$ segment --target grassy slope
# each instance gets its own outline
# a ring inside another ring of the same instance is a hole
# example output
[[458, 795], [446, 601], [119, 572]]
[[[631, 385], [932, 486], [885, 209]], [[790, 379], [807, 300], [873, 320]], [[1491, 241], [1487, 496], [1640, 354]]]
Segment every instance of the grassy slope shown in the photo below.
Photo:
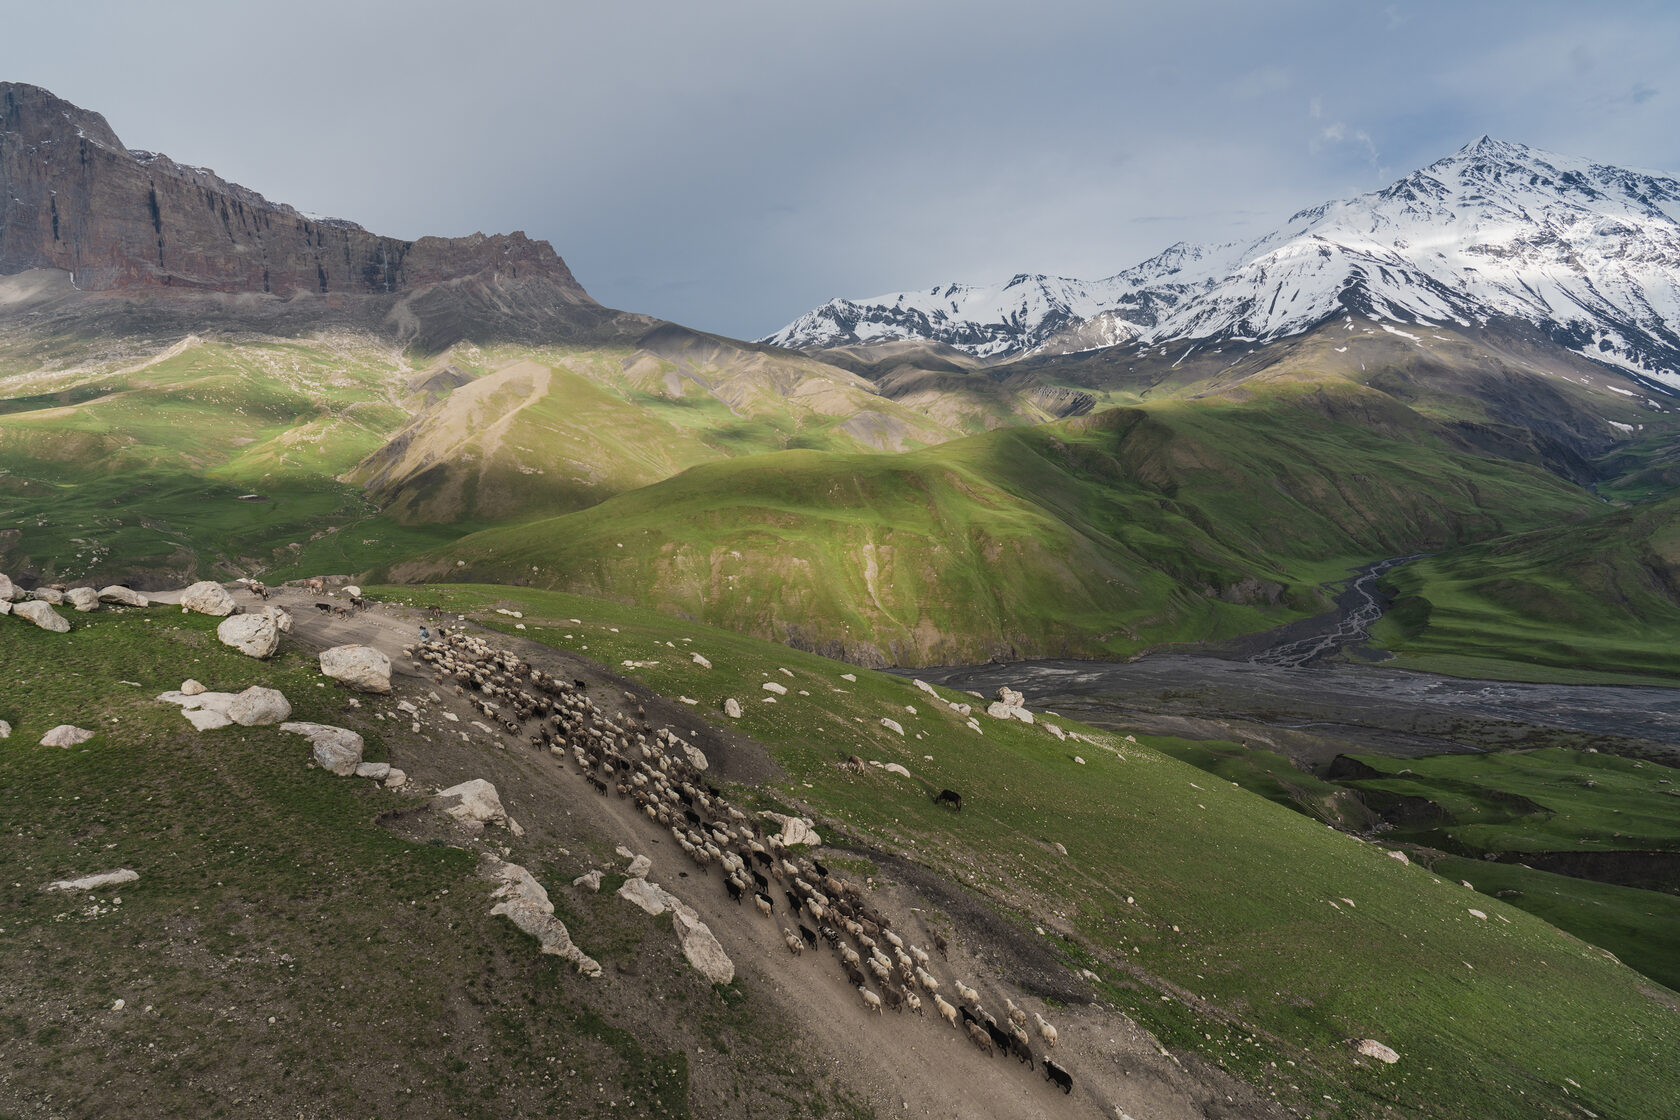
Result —
[[[1141, 745], [1088, 731], [1109, 746], [1055, 740], [1041, 728], [982, 719], [983, 736], [902, 680], [862, 671], [849, 683], [840, 664], [711, 628], [597, 600], [520, 588], [385, 588], [383, 593], [480, 613], [495, 625], [513, 625], [490, 606], [523, 610], [522, 636], [577, 650], [606, 663], [658, 662], [624, 670], [664, 692], [698, 698], [698, 712], [721, 724], [721, 699], [739, 696], [748, 710], [738, 726], [770, 746], [787, 777], [764, 801], [807, 803], [856, 838], [913, 855], [1051, 934], [1072, 967], [1093, 967], [1103, 978], [1102, 995], [1159, 1033], [1323, 1116], [1496, 1117], [1577, 1116], [1576, 1102], [1605, 1117], [1665, 1116], [1678, 1085], [1665, 1056], [1680, 1040], [1680, 1015], [1635, 972], [1528, 914], [1457, 886]], [[1405, 1055], [1393, 1068], [1355, 1064], [1343, 1042], [1349, 1037], [1377, 1037]], [[917, 779], [842, 772], [835, 763], [850, 754], [907, 766]], [[962, 790], [966, 809], [953, 815], [930, 802], [926, 788]], [[767, 678], [792, 690], [775, 705], [761, 702]], [[903, 723], [905, 739], [879, 726], [879, 716]], [[691, 663], [690, 650], [710, 658], [710, 671]]]
[[1590, 668], [1671, 680], [1680, 673], [1680, 653], [1673, 639], [1680, 622], [1680, 498], [1671, 497], [1610, 513], [1585, 524], [1549, 527], [1482, 544], [1399, 568], [1386, 578], [1396, 605], [1374, 634], [1378, 641], [1401, 656], [1401, 663], [1471, 674], [1479, 670], [1474, 658], [1492, 658], [1556, 669]]
[[1593, 507], [1585, 494], [1533, 468], [1451, 452], [1413, 412], [1380, 393], [1334, 380], [1267, 384], [1248, 392], [1248, 400], [1173, 401], [1040, 428], [992, 432], [892, 458], [793, 453], [713, 463], [568, 517], [476, 534], [401, 572], [406, 579], [466, 567], [472, 578], [560, 587], [634, 601], [863, 660], [928, 663], [1050, 653], [1117, 655], [1163, 641], [1211, 638], [1264, 628], [1321, 606], [1315, 587], [1364, 560], [1582, 516]]
[[[780, 1022], [738, 988], [715, 989], [680, 960], [672, 940], [616, 898], [561, 889], [583, 862], [552, 850], [514, 854], [545, 883], [575, 938], [607, 962], [635, 961], [646, 980], [585, 981], [489, 910], [489, 889], [467, 851], [397, 838], [373, 820], [415, 802], [373, 784], [306, 769], [302, 740], [273, 728], [235, 728], [199, 735], [154, 695], [190, 674], [218, 687], [263, 683], [285, 692], [297, 718], [357, 727], [377, 761], [398, 725], [344, 707], [342, 691], [320, 688], [313, 660], [291, 650], [260, 664], [217, 643], [214, 619], [159, 610], [75, 616], [75, 630], [61, 637], [0, 618], [0, 673], [10, 684], [0, 712], [15, 728], [0, 757], [0, 1115], [504, 1117], [510, 1115], [690, 1116], [692, 1046], [735, 1056], [707, 1063], [714, 1095], [787, 1115], [861, 1116], [841, 1088], [786, 1050]], [[131, 866], [140, 881], [90, 894], [44, 893], [47, 881]], [[670, 1011], [676, 1036], [625, 1021], [609, 1001], [630, 998]], [[101, 732], [81, 748], [36, 746], [47, 729], [69, 721]]]

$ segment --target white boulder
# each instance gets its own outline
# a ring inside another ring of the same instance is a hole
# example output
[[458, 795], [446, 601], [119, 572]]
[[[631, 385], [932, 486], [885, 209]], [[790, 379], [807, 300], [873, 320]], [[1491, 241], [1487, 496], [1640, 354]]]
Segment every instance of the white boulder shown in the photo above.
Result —
[[275, 653], [279, 645], [279, 630], [274, 620], [260, 615], [244, 614], [227, 617], [217, 628], [218, 640], [247, 656], [259, 659], [266, 659]]
[[778, 839], [784, 846], [819, 845], [823, 842], [809, 819], [788, 816], [768, 811], [759, 813], [761, 817], [771, 821], [779, 827]]
[[280, 724], [280, 730], [302, 735], [312, 743], [314, 760], [323, 768], [340, 776], [352, 776], [361, 762], [364, 742], [360, 735], [346, 729], [304, 721], [291, 721]]
[[137, 881], [140, 877], [137, 872], [130, 869], [120, 869], [115, 871], [97, 874], [76, 879], [55, 881], [49, 884], [46, 889], [50, 891], [77, 890], [92, 890]]
[[1387, 1045], [1372, 1039], [1360, 1039], [1354, 1041], [1353, 1045], [1356, 1051], [1360, 1054], [1388, 1064], [1396, 1064], [1400, 1059], [1398, 1053]]
[[391, 764], [382, 762], [378, 763], [364, 762], [357, 765], [354, 776], [380, 781], [387, 779], [392, 770]]
[[276, 690], [260, 686], [252, 686], [237, 695], [225, 713], [233, 722], [243, 726], [262, 726], [278, 724], [288, 719], [291, 713], [291, 705], [282, 693]]
[[777, 682], [768, 681], [763, 683], [761, 687], [765, 691], [773, 693], [777, 695], [786, 695], [788, 691], [786, 687]]
[[725, 714], [730, 718], [739, 719], [742, 715], [742, 709], [738, 701], [733, 698], [726, 698], [723, 705]]
[[149, 600], [146, 596], [121, 585], [112, 585], [104, 588], [98, 594], [100, 601], [112, 604], [136, 607], [145, 607], [149, 605]]
[[[643, 910], [648, 914], [657, 916], [671, 908], [667, 903], [668, 893], [657, 885], [649, 882], [644, 878], [633, 877], [627, 878], [616, 893], [619, 897]], [[598, 889], [598, 881], [594, 889]]]
[[181, 607], [195, 612], [220, 617], [232, 614], [236, 608], [235, 600], [219, 583], [212, 581], [202, 581], [191, 585], [183, 591], [180, 601]]
[[195, 679], [189, 678], [183, 682], [179, 690], [180, 693], [186, 696], [195, 696], [203, 694], [207, 691], [207, 687], [203, 684]]
[[728, 984], [734, 979], [735, 971], [732, 962], [706, 924], [700, 921], [694, 911], [686, 908], [673, 911], [673, 923], [681, 950], [692, 966], [714, 984]]
[[293, 619], [290, 613], [280, 606], [268, 605], [262, 608], [261, 616], [270, 620], [275, 624], [277, 630], [282, 634], [288, 634], [292, 632], [293, 626]]
[[64, 594], [55, 588], [47, 587], [41, 587], [30, 592], [28, 597], [32, 601], [44, 602], [53, 605], [61, 605], [64, 601]]
[[681, 745], [686, 760], [695, 770], [706, 771], [709, 767], [709, 761], [701, 750], [684, 741]]
[[627, 868], [625, 874], [631, 879], [645, 879], [651, 870], [652, 860], [644, 854], [637, 854]]
[[66, 724], [52, 728], [41, 740], [39, 744], [44, 746], [67, 747], [80, 744], [92, 738], [95, 732]]
[[383, 694], [391, 691], [390, 677], [391, 665], [389, 658], [382, 652], [369, 646], [353, 644], [333, 647], [321, 652], [319, 660], [322, 673], [360, 691]]
[[0, 573], [0, 601], [10, 602], [18, 598], [22, 595], [21, 589], [17, 588], [8, 576]]
[[0, 739], [5, 739], [10, 737], [12, 730], [10, 723], [4, 720], [0, 720]]
[[691, 652], [691, 658], [694, 664], [704, 669], [708, 669], [712, 668], [712, 663], [706, 658], [698, 652]]
[[508, 825], [508, 817], [494, 785], [485, 779], [472, 779], [441, 791], [433, 803], [435, 807], [455, 818], [464, 821], [473, 820], [489, 824]]
[[98, 592], [88, 587], [77, 587], [69, 590], [65, 595], [65, 601], [77, 611], [83, 613], [91, 612], [98, 609], [100, 601]]
[[897, 722], [889, 718], [882, 718], [880, 721], [881, 725], [887, 729], [902, 737], [905, 733], [903, 727]]
[[361, 597], [361, 590], [359, 586], [351, 584], [344, 586], [341, 590], [344, 595], [351, 597], [357, 598]]
[[37, 600], [13, 603], [12, 614], [32, 623], [42, 629], [57, 633], [66, 633], [70, 628], [69, 622], [57, 613], [49, 603]]

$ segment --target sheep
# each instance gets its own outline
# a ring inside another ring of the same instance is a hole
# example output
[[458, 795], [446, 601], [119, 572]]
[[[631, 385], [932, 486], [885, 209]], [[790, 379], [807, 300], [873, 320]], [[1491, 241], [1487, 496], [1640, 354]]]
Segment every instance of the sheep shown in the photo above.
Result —
[[987, 1016], [981, 1020], [980, 1024], [985, 1030], [993, 1045], [997, 1049], [999, 1056], [1008, 1056], [1011, 1040], [1009, 1035], [998, 1027], [991, 1017]]
[[904, 996], [905, 1002], [912, 1012], [919, 1016], [924, 1015], [924, 1010], [922, 1002], [919, 997], [914, 991], [906, 990]]
[[872, 957], [866, 962], [869, 969], [885, 986], [892, 978], [892, 970], [882, 965], [878, 960]]
[[813, 948], [816, 945], [818, 936], [815, 931], [800, 923], [799, 928], [800, 934], [804, 941]]
[[883, 932], [884, 939], [896, 949], [903, 949], [905, 944], [901, 937], [888, 929]]
[[1070, 1074], [1053, 1062], [1050, 1058], [1046, 1057], [1043, 1064], [1046, 1079], [1062, 1087], [1064, 1094], [1071, 1093], [1072, 1080]]
[[1009, 1033], [1009, 1041], [1008, 1046], [1009, 1052], [1028, 1064], [1030, 1068], [1034, 1068], [1029, 1039], [1025, 1031], [1021, 1026], [1012, 1024]]
[[797, 956], [801, 954], [803, 949], [803, 944], [799, 935], [784, 927], [782, 930], [784, 941], [790, 952]]
[[963, 1002], [978, 1009], [979, 1005], [979, 993], [974, 989], [965, 985], [960, 979], [954, 981], [955, 990]]
[[1014, 1004], [1012, 1000], [1006, 997], [1005, 1001], [1008, 1018], [1015, 1026], [1022, 1028], [1026, 1027], [1027, 1017], [1025, 1011]]
[[936, 1009], [939, 1015], [953, 1027], [957, 1027], [958, 1019], [957, 1009], [935, 993], [933, 998]]
[[755, 893], [754, 897], [755, 907], [762, 914], [766, 917], [770, 917], [773, 912], [773, 905], [769, 899], [762, 893]]
[[1058, 1033], [1055, 1027], [1043, 1019], [1041, 1015], [1035, 1012], [1034, 1017], [1040, 1034], [1051, 1048], [1057, 1045]]
[[844, 961], [857, 967], [861, 967], [862, 961], [857, 951], [849, 945], [842, 943], [839, 947], [839, 951], [841, 956]]
[[889, 983], [882, 981], [882, 995], [887, 1005], [897, 1013], [902, 1014], [904, 1003], [904, 994], [901, 990]]
[[939, 981], [924, 969], [918, 968], [915, 975], [917, 983], [924, 989], [932, 993], [938, 993], [940, 986]]
[[928, 954], [918, 946], [913, 944], [908, 947], [908, 951], [911, 957], [921, 966], [925, 968], [930, 962], [930, 958]]
[[989, 1056], [993, 1053], [993, 1043], [988, 1033], [977, 1024], [971, 1022], [966, 1024], [969, 1037], [977, 1047]]
[[859, 985], [858, 990], [866, 1008], [874, 1011], [878, 1014], [882, 1014], [882, 1001], [880, 996], [866, 987]]

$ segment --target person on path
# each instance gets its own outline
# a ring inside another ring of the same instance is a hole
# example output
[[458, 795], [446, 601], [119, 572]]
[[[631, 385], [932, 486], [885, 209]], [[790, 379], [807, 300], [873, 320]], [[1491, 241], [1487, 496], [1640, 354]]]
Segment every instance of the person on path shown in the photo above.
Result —
[[423, 644], [431, 642], [430, 634], [426, 625], [420, 625], [420, 640]]

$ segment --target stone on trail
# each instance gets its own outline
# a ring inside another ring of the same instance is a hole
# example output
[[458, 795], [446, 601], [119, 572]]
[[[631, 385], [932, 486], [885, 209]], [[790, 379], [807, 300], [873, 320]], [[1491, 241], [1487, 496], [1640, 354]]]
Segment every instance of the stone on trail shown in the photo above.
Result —
[[65, 724], [50, 729], [40, 741], [41, 746], [67, 747], [80, 744], [92, 738], [96, 732]]
[[[656, 916], [665, 912], [670, 908], [667, 903], [667, 892], [657, 885], [649, 882], [644, 878], [632, 877], [627, 878], [616, 893], [619, 897], [643, 910], [648, 914]], [[594, 889], [598, 889], [598, 881]]]
[[340, 589], [344, 595], [355, 598], [361, 597], [361, 589], [358, 585], [349, 584]]
[[259, 659], [265, 659], [273, 655], [279, 647], [279, 630], [274, 620], [263, 616], [247, 614], [228, 617], [217, 627], [217, 637], [224, 644], [247, 656]]
[[70, 627], [69, 622], [57, 613], [49, 603], [36, 600], [12, 604], [12, 614], [32, 623], [42, 629], [57, 633], [69, 632]]
[[1396, 1064], [1400, 1059], [1399, 1054], [1387, 1045], [1372, 1039], [1359, 1039], [1354, 1042], [1354, 1048], [1362, 1055], [1378, 1060], [1387, 1064]]
[[489, 911], [493, 915], [505, 916], [518, 928], [538, 940], [543, 954], [556, 955], [571, 962], [581, 974], [596, 979], [602, 974], [601, 966], [576, 946], [564, 924], [554, 916], [554, 907], [544, 888], [528, 871], [519, 865], [492, 860], [489, 870], [490, 877], [502, 881], [492, 897], [501, 900]]
[[697, 771], [706, 771], [709, 767], [709, 762], [703, 751], [684, 741], [681, 745], [686, 761]]
[[407, 776], [405, 772], [397, 768], [393, 768], [388, 773], [383, 782], [384, 788], [398, 788], [404, 785], [407, 780]]
[[353, 644], [333, 647], [323, 651], [319, 658], [322, 673], [360, 691], [383, 694], [391, 692], [390, 676], [391, 666], [389, 658], [382, 652], [369, 646]]
[[119, 870], [93, 875], [71, 880], [61, 880], [50, 883], [45, 889], [51, 891], [76, 890], [92, 890], [137, 881], [140, 877], [137, 872], [130, 869]]
[[236, 608], [235, 599], [216, 581], [201, 581], [186, 588], [181, 595], [180, 604], [185, 609], [213, 616], [223, 617], [232, 614]]
[[280, 724], [280, 730], [303, 735], [312, 743], [314, 760], [323, 768], [339, 776], [352, 776], [361, 761], [364, 743], [360, 735], [347, 729], [303, 721], [292, 721]]
[[65, 596], [65, 601], [77, 611], [83, 613], [93, 612], [99, 608], [99, 593], [90, 587], [77, 587], [69, 590]]
[[135, 607], [148, 607], [150, 600], [145, 596], [122, 585], [112, 585], [104, 588], [98, 593], [98, 598], [105, 603]]

